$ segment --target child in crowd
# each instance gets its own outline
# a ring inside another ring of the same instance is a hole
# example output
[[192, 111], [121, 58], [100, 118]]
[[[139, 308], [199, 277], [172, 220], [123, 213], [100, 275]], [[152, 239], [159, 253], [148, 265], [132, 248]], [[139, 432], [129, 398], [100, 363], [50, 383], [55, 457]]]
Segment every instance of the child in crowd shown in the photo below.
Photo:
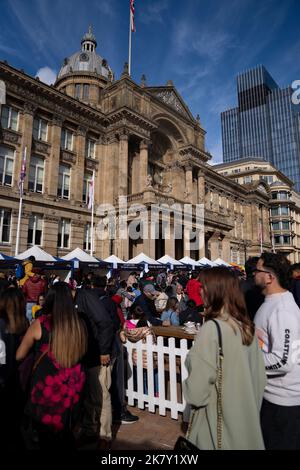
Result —
[[165, 323], [164, 324], [165, 326], [179, 326], [179, 304], [177, 298], [173, 297], [172, 297], [168, 300], [167, 304], [166, 309], [162, 314], [160, 319], [164, 322], [169, 322], [169, 325]]
[[[154, 343], [157, 340], [152, 329], [151, 325], [147, 320], [142, 308], [137, 305], [132, 311], [131, 319], [126, 320], [124, 327], [120, 335], [121, 340], [124, 344], [128, 341], [135, 343], [141, 342], [145, 343], [147, 335], [152, 335]], [[143, 363], [143, 382], [144, 394], [148, 395], [148, 383], [147, 370], [148, 366], [147, 355], [147, 351], [144, 350], [142, 355]], [[157, 355], [153, 354], [154, 391], [154, 395], [158, 397], [158, 378], [157, 359]], [[134, 384], [136, 390], [137, 387], [137, 352], [135, 348], [132, 354]]]
[[34, 320], [39, 316], [37, 312], [39, 312], [42, 308], [45, 302], [45, 296], [44, 294], [40, 294], [37, 301], [36, 306], [35, 304], [32, 308], [32, 319]]

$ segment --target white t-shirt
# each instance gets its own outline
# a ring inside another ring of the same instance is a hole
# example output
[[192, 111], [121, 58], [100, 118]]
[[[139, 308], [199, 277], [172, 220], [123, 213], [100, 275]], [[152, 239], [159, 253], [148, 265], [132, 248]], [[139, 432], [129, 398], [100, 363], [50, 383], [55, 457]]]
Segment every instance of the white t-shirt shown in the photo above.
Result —
[[256, 327], [259, 340], [262, 348], [267, 376], [267, 385], [265, 389], [264, 398], [268, 401], [275, 404], [283, 406], [300, 406], [300, 310], [297, 305], [292, 294], [287, 291], [282, 293], [266, 296], [265, 301], [259, 309], [254, 320]]

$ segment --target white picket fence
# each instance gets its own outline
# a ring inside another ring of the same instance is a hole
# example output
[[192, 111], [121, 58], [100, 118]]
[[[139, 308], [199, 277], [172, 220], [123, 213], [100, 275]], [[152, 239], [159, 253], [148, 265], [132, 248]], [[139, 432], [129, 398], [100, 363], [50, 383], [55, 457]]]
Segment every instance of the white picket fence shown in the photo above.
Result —
[[[178, 419], [178, 413], [183, 413], [183, 420], [188, 422], [189, 409], [183, 397], [182, 388], [183, 381], [187, 378], [187, 371], [184, 364], [188, 350], [187, 339], [176, 340], [180, 342], [180, 347], [176, 347], [175, 342], [175, 338], [170, 338], [158, 337], [155, 345], [153, 342], [152, 335], [148, 335], [145, 342], [132, 343], [128, 341], [124, 346], [127, 350], [128, 366], [128, 379], [126, 393], [129, 405], [133, 406], [137, 405], [140, 409], [145, 409], [145, 404], [150, 412], [155, 412], [158, 406], [160, 416], [166, 416], [166, 410], [170, 410], [172, 419]], [[143, 351], [146, 351], [147, 357], [147, 387], [146, 394], [144, 388]], [[158, 392], [158, 396], [155, 396], [154, 389], [154, 368], [157, 363]], [[136, 380], [134, 380], [134, 372], [133, 355], [134, 349], [136, 352]]]

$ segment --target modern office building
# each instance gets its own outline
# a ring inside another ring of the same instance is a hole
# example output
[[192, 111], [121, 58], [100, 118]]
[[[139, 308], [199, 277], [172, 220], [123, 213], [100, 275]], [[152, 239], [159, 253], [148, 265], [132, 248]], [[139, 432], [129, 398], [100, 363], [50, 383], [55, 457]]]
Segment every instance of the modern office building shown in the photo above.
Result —
[[300, 108], [292, 104], [292, 97], [293, 91], [291, 87], [281, 89], [262, 65], [238, 76], [237, 81], [238, 107], [221, 113], [223, 152], [223, 159], [225, 163], [249, 157], [263, 159], [271, 163], [294, 182], [296, 191], [300, 191]]

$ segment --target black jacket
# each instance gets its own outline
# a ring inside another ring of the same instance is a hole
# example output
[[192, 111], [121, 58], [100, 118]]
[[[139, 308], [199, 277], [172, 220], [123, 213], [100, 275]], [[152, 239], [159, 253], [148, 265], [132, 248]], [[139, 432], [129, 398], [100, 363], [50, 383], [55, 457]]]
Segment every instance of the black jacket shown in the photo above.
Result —
[[131, 308], [134, 309], [135, 306], [140, 306], [145, 314], [147, 319], [152, 325], [156, 326], [160, 326], [162, 325], [162, 321], [157, 317], [157, 312], [156, 310], [154, 301], [150, 299], [143, 294], [141, 294], [141, 295], [137, 297], [133, 304]]
[[82, 288], [77, 291], [76, 303], [78, 311], [85, 322], [88, 332], [88, 351], [85, 360], [86, 367], [94, 367], [100, 365], [100, 355], [111, 355], [115, 336], [114, 326], [109, 314], [102, 303], [100, 302], [98, 293], [93, 289], [86, 289]]

